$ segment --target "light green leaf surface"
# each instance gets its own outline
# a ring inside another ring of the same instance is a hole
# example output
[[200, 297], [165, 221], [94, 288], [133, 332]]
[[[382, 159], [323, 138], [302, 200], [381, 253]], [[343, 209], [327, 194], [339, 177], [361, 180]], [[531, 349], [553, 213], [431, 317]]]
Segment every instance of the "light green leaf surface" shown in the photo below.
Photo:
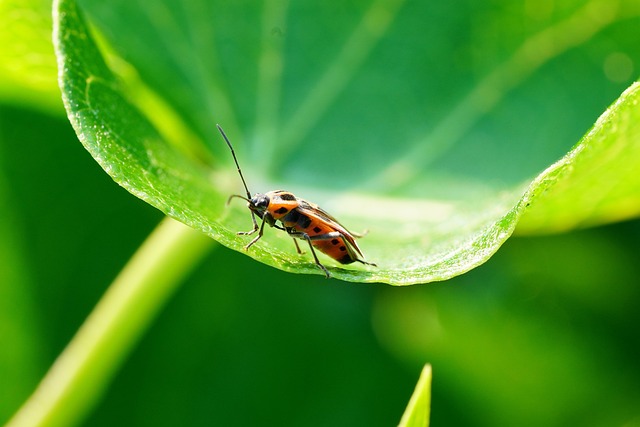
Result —
[[406, 410], [400, 422], [399, 427], [428, 427], [429, 423], [431, 396], [431, 388], [432, 370], [430, 365], [426, 365], [422, 371], [414, 392], [410, 400]]
[[[632, 86], [568, 155], [535, 179], [536, 175], [562, 157], [631, 80], [637, 52], [632, 46], [640, 7], [626, 1], [575, 2], [550, 11], [473, 9], [463, 16], [451, 15], [447, 6], [390, 0], [308, 4], [273, 1], [248, 3], [85, 1], [80, 3], [99, 33], [99, 50], [72, 1], [60, 1], [56, 42], [64, 100], [72, 123], [85, 147], [118, 184], [172, 217], [202, 231], [227, 246], [240, 251], [249, 239], [235, 232], [251, 228], [249, 213], [240, 201], [224, 206], [228, 196], [243, 190], [229, 154], [214, 126], [220, 122], [234, 143], [253, 193], [283, 188], [322, 206], [355, 231], [370, 230], [359, 242], [367, 258], [379, 267], [343, 266], [322, 257], [333, 276], [344, 280], [402, 285], [449, 279], [485, 262], [512, 233], [528, 206], [532, 213], [521, 229], [528, 232], [542, 232], [636, 215], [640, 209], [637, 191], [638, 138], [637, 86]], [[247, 255], [285, 271], [322, 274], [308, 255], [298, 256], [288, 235], [270, 228]], [[601, 183], [598, 208], [582, 209], [594, 187], [580, 176], [593, 176], [594, 167], [607, 174], [607, 183]], [[580, 55], [587, 53], [613, 63], [607, 75]], [[598, 37], [605, 32], [615, 32], [615, 52], [602, 48]], [[526, 18], [526, 29], [510, 25]], [[497, 45], [491, 35], [505, 41], [506, 45]], [[583, 78], [562, 80], [568, 74]]]

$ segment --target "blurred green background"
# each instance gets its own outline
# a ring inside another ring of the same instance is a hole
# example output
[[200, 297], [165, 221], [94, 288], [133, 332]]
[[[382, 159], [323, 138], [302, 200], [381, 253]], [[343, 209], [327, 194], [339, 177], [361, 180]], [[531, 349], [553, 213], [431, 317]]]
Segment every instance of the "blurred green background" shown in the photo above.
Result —
[[[432, 426], [567, 426], [640, 426], [640, 317], [639, 260], [640, 222], [636, 220], [557, 236], [511, 238], [487, 264], [448, 282], [399, 289], [381, 285], [353, 285], [323, 278], [282, 273], [218, 245], [187, 280], [118, 373], [100, 405], [84, 424], [90, 426], [133, 425], [231, 425], [388, 426], [397, 424], [425, 361], [434, 364]], [[46, 90], [15, 86], [30, 70], [2, 77], [15, 90], [3, 92], [0, 116], [0, 422], [7, 420], [31, 391], [89, 313], [122, 266], [160, 220], [162, 214], [115, 185], [84, 150], [61, 111]], [[559, 133], [576, 139], [637, 75], [640, 68], [629, 34], [638, 34], [638, 19], [623, 22], [597, 37], [588, 49], [575, 51], [562, 62], [583, 64], [585, 53], [624, 52], [632, 70], [623, 76], [594, 65], [587, 72], [566, 77], [585, 92], [597, 88], [592, 102], [570, 103], [573, 118], [528, 124], [522, 132]], [[461, 4], [446, 13], [451, 20], [459, 12], [480, 20], [491, 7]], [[477, 49], [484, 54], [501, 44], [486, 34]], [[525, 104], [530, 97], [526, 88], [509, 102]], [[504, 21], [495, 28], [517, 28], [519, 22]], [[567, 151], [570, 145], [552, 147], [558, 156]], [[46, 2], [33, 2], [36, 11], [45, 10]], [[526, 107], [544, 110], [544, 104]]]

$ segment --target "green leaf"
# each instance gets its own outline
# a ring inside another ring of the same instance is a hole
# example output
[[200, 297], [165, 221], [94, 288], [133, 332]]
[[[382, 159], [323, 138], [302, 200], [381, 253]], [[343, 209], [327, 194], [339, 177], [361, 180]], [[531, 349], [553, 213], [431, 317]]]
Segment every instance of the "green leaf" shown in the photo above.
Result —
[[[565, 172], [579, 166], [586, 174], [592, 166], [582, 160], [596, 143], [610, 160], [598, 163], [616, 180], [622, 171], [607, 169], [619, 159], [630, 169], [637, 161], [637, 112], [633, 87], [606, 115], [607, 126], [595, 127], [565, 159], [535, 179], [536, 175], [562, 156], [632, 77], [637, 29], [632, 23], [640, 8], [628, 2], [595, 0], [558, 6], [558, 10], [478, 9], [387, 0], [300, 4], [278, 0], [246, 3], [82, 1], [83, 9], [96, 27], [100, 45], [98, 49], [71, 0], [62, 0], [59, 5], [56, 42], [64, 100], [72, 123], [85, 147], [118, 184], [172, 217], [202, 231], [229, 247], [242, 252], [250, 237], [235, 235], [252, 227], [247, 209], [239, 202], [224, 206], [229, 195], [243, 192], [230, 155], [214, 125], [220, 122], [234, 144], [252, 192], [284, 188], [323, 207], [354, 231], [370, 230], [360, 244], [367, 258], [379, 267], [341, 266], [322, 256], [333, 276], [347, 281], [378, 282], [402, 285], [449, 279], [485, 262], [511, 234], [528, 206], [533, 205], [527, 230], [540, 231], [567, 225], [566, 208], [543, 206], [555, 185], [573, 188], [578, 177]], [[322, 274], [309, 255], [299, 256], [287, 234], [268, 228], [264, 237], [246, 253], [253, 258], [286, 271]], [[575, 208], [574, 223], [598, 222], [637, 215], [639, 203], [632, 195], [639, 178], [625, 174], [630, 183], [603, 197], [593, 218]], [[599, 61], [610, 65], [605, 78]], [[581, 199], [592, 190], [583, 184]], [[601, 40], [613, 40], [606, 49]], [[625, 200], [625, 211], [616, 200]], [[512, 25], [524, 19], [526, 26]]]
[[55, 58], [51, 40], [52, 23], [51, 18], [51, 2], [47, 0], [5, 0], [0, 3], [0, 101], [23, 104], [50, 112], [60, 113], [62, 109], [59, 89], [56, 82], [57, 71]]
[[429, 423], [431, 396], [431, 388], [432, 370], [430, 365], [425, 365], [422, 371], [414, 392], [400, 422], [399, 427], [428, 427]]
[[616, 221], [638, 216], [640, 212], [640, 180], [638, 176], [640, 163], [640, 84], [634, 83], [599, 119], [573, 150], [537, 178], [531, 188], [535, 195], [535, 205], [526, 214], [518, 227], [519, 232], [528, 233], [569, 230], [578, 227]]

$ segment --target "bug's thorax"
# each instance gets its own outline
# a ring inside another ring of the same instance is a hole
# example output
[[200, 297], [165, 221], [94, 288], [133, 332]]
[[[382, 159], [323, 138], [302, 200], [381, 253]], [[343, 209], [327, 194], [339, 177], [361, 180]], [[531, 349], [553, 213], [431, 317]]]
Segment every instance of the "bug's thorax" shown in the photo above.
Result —
[[264, 194], [256, 194], [251, 201], [258, 209], [263, 209], [263, 212], [268, 212], [277, 221], [299, 206], [299, 200], [290, 192], [282, 190], [277, 190], [275, 191], [271, 191]]

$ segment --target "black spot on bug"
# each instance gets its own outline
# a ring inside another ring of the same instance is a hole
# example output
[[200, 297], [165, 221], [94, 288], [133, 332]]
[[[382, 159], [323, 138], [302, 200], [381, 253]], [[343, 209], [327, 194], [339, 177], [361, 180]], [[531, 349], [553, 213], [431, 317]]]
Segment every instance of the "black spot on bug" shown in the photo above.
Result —
[[309, 217], [303, 214], [299, 213], [299, 217], [297, 220], [297, 225], [302, 229], [307, 229], [310, 225], [312, 221]]
[[280, 207], [279, 209], [275, 210], [275, 213], [280, 214], [284, 214], [289, 211], [288, 210], [286, 207]]
[[332, 239], [331, 242], [333, 245], [337, 245], [339, 242], [339, 240], [337, 239]]
[[340, 251], [346, 251], [346, 247], [343, 245], [339, 247]]
[[296, 200], [296, 198], [293, 194], [284, 192], [282, 193], [280, 193], [279, 196], [282, 200], [291, 201]]
[[316, 228], [315, 226], [313, 230], [315, 233], [319, 233], [323, 230], [321, 228], [316, 226]]
[[283, 222], [292, 223], [297, 223], [298, 220], [300, 216], [299, 211], [295, 209], [293, 209], [281, 219]]
[[349, 264], [354, 262], [354, 261], [349, 254], [345, 254], [344, 256], [337, 260], [341, 263], [344, 264]]

